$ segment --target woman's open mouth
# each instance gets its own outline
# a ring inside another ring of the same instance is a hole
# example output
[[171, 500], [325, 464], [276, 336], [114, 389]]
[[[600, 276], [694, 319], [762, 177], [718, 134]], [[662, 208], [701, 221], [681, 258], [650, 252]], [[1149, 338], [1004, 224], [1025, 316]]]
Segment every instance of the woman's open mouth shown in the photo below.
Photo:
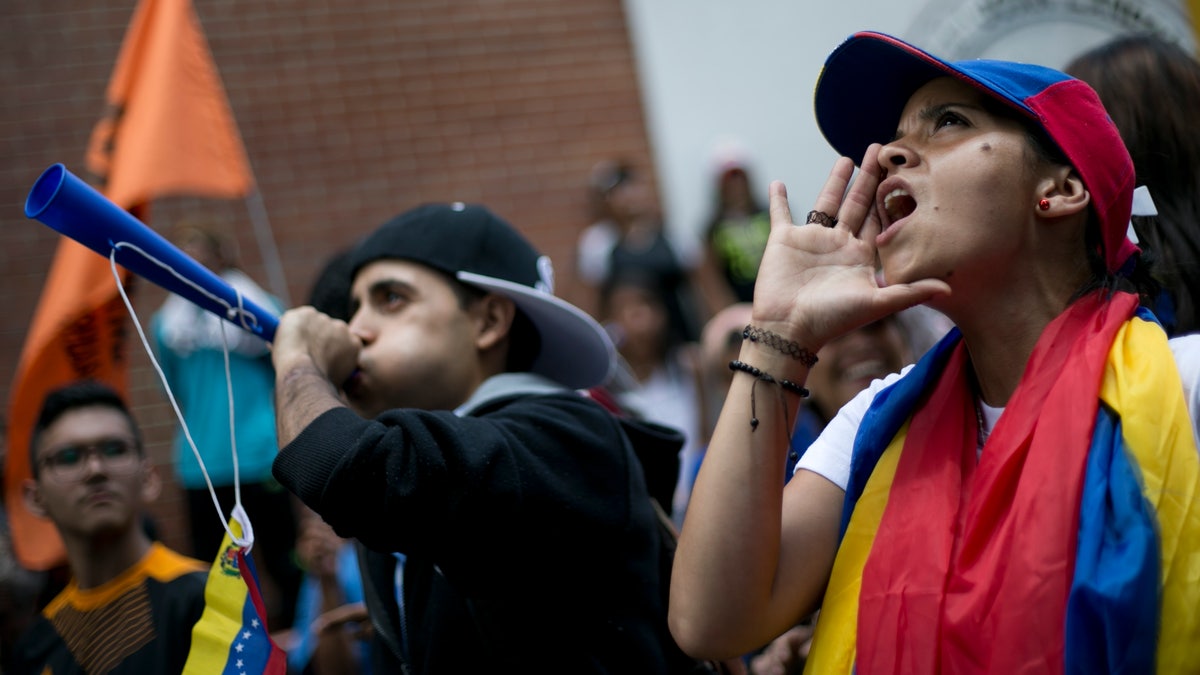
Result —
[[910, 215], [916, 210], [917, 202], [906, 189], [897, 187], [889, 191], [882, 199], [882, 209], [884, 216], [884, 229], [896, 222]]

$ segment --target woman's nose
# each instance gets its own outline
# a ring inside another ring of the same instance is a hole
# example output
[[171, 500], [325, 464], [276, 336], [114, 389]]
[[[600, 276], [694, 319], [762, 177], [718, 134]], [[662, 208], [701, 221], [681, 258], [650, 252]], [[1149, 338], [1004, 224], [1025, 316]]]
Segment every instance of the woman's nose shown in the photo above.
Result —
[[915, 157], [911, 150], [898, 141], [894, 141], [883, 146], [880, 151], [878, 160], [881, 166], [885, 171], [904, 166], [910, 166], [914, 163]]

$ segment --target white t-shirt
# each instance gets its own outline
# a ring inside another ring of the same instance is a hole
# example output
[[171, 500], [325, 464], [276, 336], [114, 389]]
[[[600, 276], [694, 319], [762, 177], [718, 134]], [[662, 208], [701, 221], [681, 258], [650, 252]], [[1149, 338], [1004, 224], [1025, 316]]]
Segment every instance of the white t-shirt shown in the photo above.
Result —
[[[797, 463], [796, 470], [806, 469], [822, 476], [844, 489], [848, 482], [854, 440], [862, 420], [876, 394], [906, 375], [912, 368], [911, 364], [899, 372], [874, 381], [841, 409]], [[1173, 338], [1169, 341], [1183, 385], [1185, 401], [1193, 424], [1193, 432], [1200, 448], [1200, 436], [1197, 432], [1197, 421], [1200, 417], [1200, 333]], [[982, 407], [987, 429], [993, 428], [1004, 408]]]

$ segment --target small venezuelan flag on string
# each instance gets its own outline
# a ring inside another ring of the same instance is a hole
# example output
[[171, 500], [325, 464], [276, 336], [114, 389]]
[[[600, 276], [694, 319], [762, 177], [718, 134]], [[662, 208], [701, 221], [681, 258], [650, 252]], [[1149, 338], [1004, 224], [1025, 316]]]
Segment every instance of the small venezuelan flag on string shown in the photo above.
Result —
[[234, 536], [244, 543], [238, 544], [226, 534], [219, 553], [211, 568], [205, 592], [206, 606], [201, 618], [193, 628], [192, 645], [183, 675], [212, 675], [217, 673], [243, 675], [284, 675], [286, 671], [286, 655], [270, 638], [258, 579], [250, 554], [253, 538], [253, 530], [242, 507], [238, 504], [234, 509], [229, 524]]

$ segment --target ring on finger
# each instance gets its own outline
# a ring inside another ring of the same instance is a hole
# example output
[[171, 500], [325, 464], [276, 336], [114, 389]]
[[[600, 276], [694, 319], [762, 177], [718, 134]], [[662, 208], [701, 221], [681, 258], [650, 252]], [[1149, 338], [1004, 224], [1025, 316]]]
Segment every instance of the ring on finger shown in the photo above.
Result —
[[831, 216], [823, 211], [813, 210], [807, 213], [806, 224], [819, 224], [825, 227], [831, 228], [837, 225], [838, 221], [836, 217]]

